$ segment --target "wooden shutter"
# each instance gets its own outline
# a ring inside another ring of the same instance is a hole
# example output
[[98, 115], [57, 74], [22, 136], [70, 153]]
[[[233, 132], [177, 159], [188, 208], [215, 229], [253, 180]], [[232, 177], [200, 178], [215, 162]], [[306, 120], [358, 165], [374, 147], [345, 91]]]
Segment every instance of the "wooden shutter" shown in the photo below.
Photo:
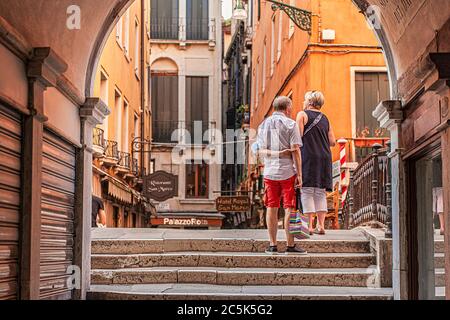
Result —
[[[194, 139], [193, 131], [194, 127], [194, 122], [198, 121], [202, 121], [202, 135], [208, 129], [209, 125], [209, 81], [208, 77], [186, 77], [186, 120], [187, 124], [186, 126], [191, 132], [191, 138]], [[195, 143], [199, 143], [201, 141], [195, 141]]]
[[178, 39], [179, 23], [179, 0], [151, 0], [151, 39]]
[[19, 299], [19, 293], [18, 276], [19, 272], [19, 233], [21, 188], [22, 138], [22, 124], [21, 117], [16, 113], [0, 105], [0, 300], [9, 299]]
[[40, 299], [72, 299], [72, 291], [67, 286], [67, 268], [73, 264], [74, 234], [75, 177], [75, 148], [46, 129], [44, 132], [43, 151], [42, 188], [41, 244], [40, 279]]
[[209, 8], [208, 4], [208, 0], [187, 0], [186, 6], [187, 14], [187, 40], [208, 40], [208, 31], [209, 25], [208, 18], [209, 14], [208, 12]]
[[356, 73], [356, 121], [357, 135], [360, 135], [366, 126], [370, 132], [368, 137], [373, 137], [376, 129], [379, 128], [379, 123], [372, 115], [373, 111], [380, 102], [389, 98], [389, 81], [386, 73], [369, 72], [365, 73], [361, 72], [362, 73]]
[[179, 115], [178, 108], [178, 75], [163, 75], [153, 74], [152, 77], [152, 97], [151, 95], [153, 114], [153, 138], [155, 142], [165, 142], [167, 143], [172, 142], [171, 139], [172, 132], [178, 128], [178, 119]]

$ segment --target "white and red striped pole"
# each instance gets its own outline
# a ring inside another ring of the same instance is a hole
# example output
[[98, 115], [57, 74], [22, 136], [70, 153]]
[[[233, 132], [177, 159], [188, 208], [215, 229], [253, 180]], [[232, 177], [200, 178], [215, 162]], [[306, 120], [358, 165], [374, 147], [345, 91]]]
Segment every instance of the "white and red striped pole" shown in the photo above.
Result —
[[337, 141], [339, 145], [340, 149], [340, 157], [341, 175], [340, 184], [341, 182], [342, 200], [342, 208], [344, 205], [347, 197], [348, 191], [347, 172], [346, 167], [345, 169], [347, 163], [346, 146], [348, 142], [347, 140], [342, 138]]

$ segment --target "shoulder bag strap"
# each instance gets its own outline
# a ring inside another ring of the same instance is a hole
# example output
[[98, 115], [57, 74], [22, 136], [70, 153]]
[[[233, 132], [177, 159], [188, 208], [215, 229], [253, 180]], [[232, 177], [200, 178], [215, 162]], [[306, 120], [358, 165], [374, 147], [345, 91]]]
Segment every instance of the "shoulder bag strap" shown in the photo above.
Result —
[[307, 128], [304, 132], [303, 136], [304, 136], [311, 131], [314, 127], [318, 125], [318, 123], [322, 120], [323, 116], [323, 113], [320, 113], [315, 120], [311, 125], [311, 126]]

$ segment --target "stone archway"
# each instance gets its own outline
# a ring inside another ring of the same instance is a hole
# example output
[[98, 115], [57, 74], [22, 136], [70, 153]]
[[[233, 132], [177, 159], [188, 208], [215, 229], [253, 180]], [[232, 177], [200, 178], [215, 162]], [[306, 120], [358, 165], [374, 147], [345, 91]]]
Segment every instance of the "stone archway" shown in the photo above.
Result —
[[[0, 61], [8, 61], [8, 65], [2, 65], [5, 71], [0, 77], [0, 101], [23, 117], [24, 136], [27, 142], [23, 174], [30, 179], [30, 185], [22, 190], [21, 201], [29, 204], [22, 218], [26, 235], [21, 236], [28, 253], [21, 271], [23, 292], [22, 298], [39, 298], [39, 255], [32, 251], [39, 244], [35, 242], [40, 232], [40, 193], [42, 182], [39, 174], [42, 163], [42, 147], [43, 131], [46, 126], [77, 149], [77, 191], [84, 196], [77, 203], [77, 211], [75, 239], [75, 261], [81, 265], [82, 285], [77, 297], [84, 298], [88, 287], [90, 266], [89, 228], [85, 225], [89, 218], [90, 170], [92, 158], [90, 149], [92, 145], [90, 128], [107, 114], [107, 109], [98, 99], [91, 99], [93, 79], [100, 55], [107, 38], [116, 22], [133, 0], [103, 0], [101, 7], [93, 0], [79, 0], [75, 1], [80, 10], [80, 29], [69, 29], [66, 22], [75, 13], [69, 10], [74, 0], [60, 0], [51, 5], [45, 0], [3, 0], [0, 4]], [[371, 19], [372, 10], [379, 9], [381, 20], [380, 27], [376, 33], [384, 49], [392, 83], [392, 98], [400, 101], [381, 104], [377, 113], [392, 132], [395, 150], [400, 151], [404, 147], [401, 143], [403, 114], [402, 105], [407, 105], [428, 90], [440, 96], [445, 107], [445, 96], [448, 104], [448, 75], [441, 58], [430, 56], [430, 52], [450, 52], [450, 43], [441, 39], [449, 39], [450, 2], [446, 0], [427, 1], [423, 0], [393, 1], [371, 0], [353, 0], [356, 6]], [[406, 211], [400, 204], [405, 204], [405, 174], [401, 152], [393, 154], [394, 197], [394, 255], [396, 278], [394, 282], [398, 287], [397, 299], [405, 285], [408, 272], [405, 259], [407, 245], [406, 228]], [[450, 144], [450, 132], [447, 114], [442, 120], [439, 128], [445, 152]], [[450, 238], [447, 232], [445, 250], [450, 251]], [[446, 192], [447, 212], [450, 205], [449, 192]], [[444, 160], [444, 166], [450, 167], [448, 155]], [[443, 186], [450, 190], [449, 177]], [[447, 274], [450, 274], [450, 264], [447, 256]], [[447, 278], [448, 297], [450, 297], [450, 282]]]

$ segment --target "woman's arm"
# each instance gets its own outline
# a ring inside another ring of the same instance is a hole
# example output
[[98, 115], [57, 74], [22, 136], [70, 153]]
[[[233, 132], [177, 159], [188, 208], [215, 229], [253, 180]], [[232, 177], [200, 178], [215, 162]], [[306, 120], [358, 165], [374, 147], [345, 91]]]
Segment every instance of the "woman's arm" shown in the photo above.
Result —
[[299, 128], [301, 137], [303, 137], [304, 129], [305, 126], [308, 121], [308, 117], [306, 113], [303, 111], [302, 111], [298, 113], [296, 121]]
[[330, 147], [335, 147], [336, 145], [336, 140], [333, 130], [330, 125], [330, 128], [328, 134], [330, 145]]

